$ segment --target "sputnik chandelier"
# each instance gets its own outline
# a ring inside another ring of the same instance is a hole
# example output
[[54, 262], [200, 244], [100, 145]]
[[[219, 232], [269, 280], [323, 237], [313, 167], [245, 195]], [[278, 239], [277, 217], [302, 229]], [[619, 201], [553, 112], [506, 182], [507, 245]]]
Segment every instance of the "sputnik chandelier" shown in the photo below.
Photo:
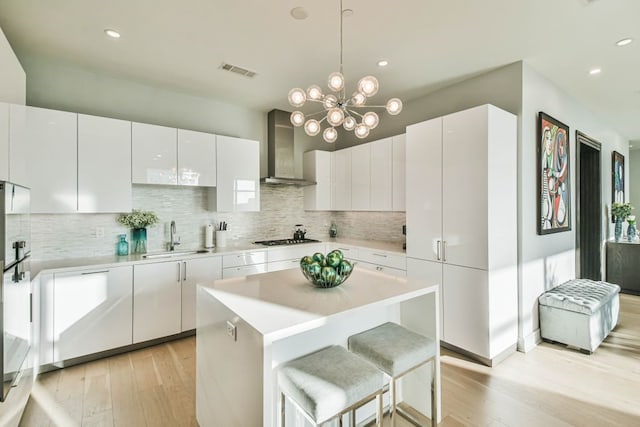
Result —
[[[352, 131], [360, 139], [366, 138], [371, 130], [379, 124], [379, 115], [372, 111], [361, 113], [362, 109], [385, 108], [390, 115], [398, 115], [402, 109], [402, 101], [397, 98], [389, 99], [385, 105], [365, 105], [368, 98], [375, 96], [379, 88], [378, 80], [373, 76], [365, 76], [358, 81], [356, 91], [347, 96], [343, 71], [343, 17], [344, 13], [342, 0], [340, 0], [340, 71], [331, 73], [328, 78], [328, 87], [332, 93], [324, 94], [318, 85], [310, 85], [306, 91], [300, 88], [290, 89], [288, 96], [289, 103], [294, 107], [300, 108], [308, 101], [322, 104], [323, 110], [307, 115], [298, 110], [292, 112], [290, 118], [292, 124], [297, 127], [303, 126], [306, 133], [310, 136], [318, 135], [322, 129], [322, 122], [326, 121], [329, 126], [323, 130], [323, 137], [326, 142], [332, 143], [336, 141], [338, 134], [337, 127], [342, 125], [345, 130]], [[320, 120], [308, 117], [324, 115]]]

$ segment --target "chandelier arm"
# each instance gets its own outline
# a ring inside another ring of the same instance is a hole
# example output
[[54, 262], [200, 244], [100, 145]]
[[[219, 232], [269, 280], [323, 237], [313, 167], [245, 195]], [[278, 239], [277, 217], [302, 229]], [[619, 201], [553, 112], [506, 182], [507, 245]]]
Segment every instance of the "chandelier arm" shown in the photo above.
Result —
[[348, 107], [353, 108], [386, 108], [386, 105], [351, 105]]
[[319, 114], [325, 114], [325, 118], [323, 118], [323, 120], [326, 119], [326, 110], [322, 110], [314, 113], [308, 114], [307, 113], [306, 117], [310, 117], [315, 116]]
[[350, 110], [348, 110], [350, 114], [351, 113], [355, 115], [360, 117], [361, 118], [364, 116], [356, 111]]

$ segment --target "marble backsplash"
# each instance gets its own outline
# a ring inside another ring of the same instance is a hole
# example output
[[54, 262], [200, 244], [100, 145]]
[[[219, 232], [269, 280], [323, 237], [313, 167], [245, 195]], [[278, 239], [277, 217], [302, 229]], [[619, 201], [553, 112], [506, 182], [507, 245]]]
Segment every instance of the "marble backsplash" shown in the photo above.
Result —
[[[298, 187], [261, 185], [261, 212], [234, 213], [212, 212], [207, 210], [208, 192], [206, 188], [133, 185], [133, 208], [154, 211], [160, 219], [160, 223], [148, 229], [148, 252], [161, 251], [167, 248], [170, 221], [175, 220], [181, 243], [177, 250], [200, 248], [204, 246], [205, 226], [210, 223], [227, 222], [230, 242], [286, 238], [292, 236], [295, 224], [304, 224], [309, 238], [328, 239], [328, 230], [332, 221], [336, 223], [339, 237], [388, 241], [402, 241], [401, 228], [405, 221], [405, 213], [375, 212], [308, 212], [303, 210], [303, 189]], [[32, 257], [38, 260], [48, 260], [97, 256], [106, 256], [115, 254], [119, 234], [127, 234], [127, 241], [131, 242], [131, 231], [117, 222], [118, 214], [32, 214]]]

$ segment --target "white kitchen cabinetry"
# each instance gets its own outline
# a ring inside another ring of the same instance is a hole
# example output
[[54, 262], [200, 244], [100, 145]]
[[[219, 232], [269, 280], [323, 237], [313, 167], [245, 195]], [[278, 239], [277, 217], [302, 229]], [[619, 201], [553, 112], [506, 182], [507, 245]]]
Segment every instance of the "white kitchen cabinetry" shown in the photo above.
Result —
[[306, 243], [304, 244], [299, 244], [292, 247], [286, 247], [275, 249], [270, 249], [267, 254], [268, 261], [267, 270], [269, 272], [278, 271], [293, 268], [299, 268], [300, 260], [303, 256], [307, 255], [310, 256], [317, 252], [325, 254], [325, 243], [315, 244]]
[[331, 188], [332, 204], [332, 210], [341, 211], [348, 211], [352, 209], [352, 175], [351, 171], [352, 161], [352, 149], [345, 149], [332, 152], [332, 184]]
[[9, 110], [9, 104], [5, 103], [0, 103], [0, 180], [9, 181]]
[[[375, 211], [389, 211], [393, 210], [393, 196], [394, 180], [393, 167], [394, 163], [393, 156], [393, 138], [386, 138], [367, 144], [371, 147], [370, 188], [370, 210]], [[356, 191], [355, 187], [352, 191]]]
[[141, 184], [156, 184], [177, 185], [177, 129], [162, 126], [132, 122], [132, 183]]
[[356, 260], [359, 268], [365, 268], [397, 276], [406, 276], [406, 256], [400, 254], [396, 254], [385, 251], [375, 250], [364, 248], [359, 248], [353, 260]]
[[353, 147], [349, 149], [351, 153], [351, 211], [364, 210], [366, 211], [371, 210], [371, 171], [371, 144], [361, 144]]
[[[29, 165], [27, 169], [31, 191], [31, 213], [77, 213], [77, 114], [67, 112], [31, 107], [16, 107], [11, 109], [16, 112], [16, 120], [21, 121], [20, 115], [24, 114], [24, 128], [16, 131], [23, 134], [15, 140], [17, 144], [26, 143]], [[24, 109], [24, 113], [19, 111]]]
[[406, 211], [406, 166], [406, 135], [404, 134], [393, 136], [392, 141], [392, 211]]
[[133, 325], [133, 342], [137, 343], [176, 334], [181, 332], [182, 309], [181, 305], [182, 287], [182, 261], [170, 261], [164, 262], [134, 265]]
[[178, 155], [177, 159], [178, 169], [178, 184], [183, 185], [211, 187], [216, 186], [217, 175], [216, 154], [216, 135], [188, 130], [178, 129], [177, 131]]
[[132, 344], [132, 266], [110, 267], [110, 268], [62, 273], [53, 273], [53, 336], [54, 362], [62, 361], [115, 348]]
[[251, 251], [234, 254], [223, 255], [222, 260], [223, 274], [223, 279], [267, 272], [267, 253], [263, 250], [258, 251]]
[[316, 185], [311, 185], [303, 187], [304, 203], [304, 210], [322, 210], [326, 211], [331, 210], [331, 198], [332, 200], [331, 187], [332, 183], [331, 162], [332, 153], [327, 151], [315, 150], [303, 153], [303, 176], [306, 181], [315, 181]]
[[[493, 106], [485, 105], [407, 127], [406, 155], [407, 197], [407, 256], [418, 260], [444, 264], [441, 275], [443, 307], [443, 342], [474, 354], [486, 363], [515, 348], [517, 337], [517, 153], [517, 117]], [[429, 263], [421, 266], [434, 270]]]
[[132, 210], [131, 161], [131, 122], [122, 120], [78, 114], [78, 211], [87, 213], [106, 212], [127, 212]]
[[222, 278], [222, 259], [220, 256], [183, 260], [181, 268], [182, 280], [182, 315], [181, 330], [186, 331], [195, 329], [196, 325], [196, 288], [197, 284]]
[[31, 187], [28, 166], [29, 164], [30, 150], [27, 129], [27, 106], [21, 105], [9, 104], [9, 181], [27, 187]]
[[222, 136], [217, 136], [216, 150], [217, 154], [217, 187], [211, 190], [209, 196], [209, 206], [210, 210], [226, 212], [260, 211], [260, 147], [258, 141]]

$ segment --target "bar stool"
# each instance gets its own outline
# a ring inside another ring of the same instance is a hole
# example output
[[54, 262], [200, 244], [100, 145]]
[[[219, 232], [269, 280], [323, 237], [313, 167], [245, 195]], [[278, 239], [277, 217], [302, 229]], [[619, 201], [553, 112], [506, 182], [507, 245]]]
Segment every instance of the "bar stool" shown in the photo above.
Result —
[[433, 427], [437, 426], [437, 405], [435, 395], [437, 388], [436, 370], [435, 361], [437, 347], [435, 341], [407, 329], [397, 324], [389, 322], [348, 338], [349, 350], [374, 364], [390, 378], [389, 384], [390, 400], [390, 411], [391, 427], [395, 426], [397, 412], [413, 423], [419, 425], [416, 420], [404, 413], [399, 411], [396, 405], [396, 380], [411, 371], [433, 360], [431, 387], [431, 423]]
[[331, 346], [285, 363], [277, 370], [278, 384], [281, 393], [280, 426], [285, 427], [285, 405], [287, 397], [315, 427], [339, 416], [339, 425], [342, 426], [342, 415], [351, 411], [375, 398], [377, 402], [376, 406], [377, 426], [382, 426], [382, 396], [385, 383], [384, 376], [376, 367], [340, 346]]

